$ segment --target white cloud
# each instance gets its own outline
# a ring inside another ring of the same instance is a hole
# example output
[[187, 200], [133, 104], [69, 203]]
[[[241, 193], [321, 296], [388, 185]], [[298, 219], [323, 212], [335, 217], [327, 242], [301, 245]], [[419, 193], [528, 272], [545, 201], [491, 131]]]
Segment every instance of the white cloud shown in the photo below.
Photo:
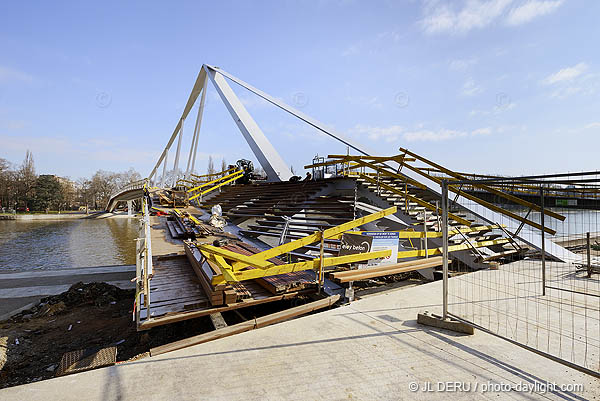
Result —
[[358, 44], [354, 44], [349, 46], [340, 54], [344, 57], [351, 56], [359, 54], [360, 50], [359, 51], [359, 46]]
[[469, 58], [467, 59], [455, 59], [450, 61], [449, 64], [449, 68], [452, 70], [459, 71], [463, 71], [470, 67], [478, 62], [477, 58]]
[[[475, 29], [481, 29], [503, 20], [507, 25], [514, 26], [526, 23], [538, 17], [552, 13], [561, 6], [564, 0], [464, 0], [460, 3], [458, 1], [452, 2], [442, 2], [438, 0], [425, 0], [423, 10], [423, 17], [420, 22], [421, 27], [426, 34], [440, 34], [444, 33], [457, 34], [463, 34]], [[516, 2], [518, 4], [511, 9], [510, 6]]]
[[487, 127], [474, 130], [470, 132], [445, 129], [441, 129], [436, 131], [428, 130], [422, 130], [403, 133], [403, 139], [409, 142], [422, 141], [433, 141], [433, 142], [449, 140], [459, 138], [476, 136], [489, 135], [492, 133], [492, 128]]
[[465, 33], [473, 29], [480, 29], [489, 25], [500, 17], [513, 0], [490, 0], [486, 1], [474, 0], [465, 0], [461, 9], [455, 10], [446, 4], [442, 4], [438, 1], [425, 1], [424, 13], [424, 17], [420, 22], [422, 28], [427, 34], [450, 33]]
[[27, 73], [14, 69], [6, 67], [0, 66], [0, 82], [10, 82], [19, 81], [29, 83], [33, 81], [33, 77]]
[[349, 133], [360, 136], [365, 136], [369, 139], [374, 141], [381, 140], [388, 142], [395, 142], [399, 141], [405, 131], [403, 127], [398, 125], [394, 125], [387, 127], [378, 127], [359, 125], [357, 125], [349, 131], [351, 132]]
[[600, 122], [593, 122], [588, 124], [583, 128], [586, 129], [600, 129]]
[[489, 135], [492, 133], [492, 129], [490, 127], [487, 127], [483, 128], [477, 129], [471, 132], [471, 135], [475, 136], [480, 135]]
[[483, 88], [479, 85], [477, 85], [473, 79], [469, 78], [465, 83], [462, 88], [461, 90], [461, 94], [467, 96], [474, 96], [483, 92]]
[[435, 142], [442, 141], [464, 137], [475, 136], [490, 135], [493, 131], [490, 127], [481, 128], [471, 131], [462, 131], [447, 129], [432, 130], [422, 129], [422, 126], [415, 130], [407, 130], [401, 126], [397, 125], [393, 125], [388, 127], [376, 127], [370, 126], [358, 125], [349, 131], [353, 134], [366, 137], [372, 141], [382, 141], [387, 143], [398, 142], [402, 140], [407, 142], [426, 141]]
[[378, 97], [374, 96], [368, 97], [370, 96], [360, 96], [352, 95], [350, 96], [346, 96], [345, 99], [348, 103], [361, 106], [379, 109], [381, 109], [383, 106], [382, 102], [380, 101]]
[[507, 24], [512, 25], [519, 25], [530, 21], [538, 17], [552, 13], [565, 2], [562, 0], [556, 0], [552, 1], [548, 0], [532, 0], [512, 9], [506, 19]]
[[410, 132], [406, 132], [403, 136], [404, 139], [409, 142], [420, 141], [440, 141], [463, 137], [467, 136], [469, 134], [466, 132], [453, 130], [443, 129], [438, 131], [424, 130], [414, 131]]
[[581, 62], [576, 65], [571, 67], [564, 68], [553, 74], [552, 74], [542, 81], [544, 84], [549, 85], [567, 81], [571, 81], [582, 74], [588, 69], [588, 64]]

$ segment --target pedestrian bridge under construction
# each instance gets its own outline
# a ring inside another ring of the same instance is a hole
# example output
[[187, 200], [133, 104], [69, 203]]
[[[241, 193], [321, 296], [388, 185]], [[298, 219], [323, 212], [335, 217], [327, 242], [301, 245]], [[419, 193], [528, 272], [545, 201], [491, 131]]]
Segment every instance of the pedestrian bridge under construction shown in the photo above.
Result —
[[[148, 178], [132, 184], [113, 195], [106, 209], [113, 210], [119, 202], [138, 198], [141, 211], [141, 234], [137, 244], [136, 321], [140, 330], [206, 315], [217, 320], [220, 313], [281, 300], [311, 299], [321, 303], [271, 319], [269, 324], [331, 305], [339, 300], [352, 301], [357, 282], [413, 272], [428, 281], [442, 280], [443, 322], [457, 322], [486, 330], [561, 360], [592, 374], [600, 369], [599, 319], [598, 258], [590, 249], [596, 234], [588, 235], [587, 256], [580, 245], [570, 247], [567, 215], [561, 206], [572, 204], [574, 199], [598, 210], [600, 187], [597, 173], [510, 178], [460, 173], [401, 146], [393, 156], [379, 156], [321, 123], [217, 67], [203, 65], [184, 110]], [[307, 178], [295, 176], [234, 93], [228, 82], [233, 82], [347, 146], [348, 154], [332, 154], [306, 162]], [[267, 176], [255, 175], [250, 162], [243, 160], [221, 172], [200, 176], [193, 174], [199, 142], [207, 85], [210, 80]], [[586, 355], [582, 360], [574, 329], [564, 334], [564, 327], [553, 327], [551, 310], [545, 314], [546, 324], [530, 318], [531, 306], [499, 301], [499, 293], [515, 299], [536, 295], [535, 319], [540, 319], [539, 304], [548, 305], [553, 291], [568, 291], [584, 298], [571, 301], [571, 312], [572, 326], [586, 327], [577, 333], [585, 339]], [[198, 108], [186, 169], [179, 170], [183, 129], [195, 104]], [[511, 275], [481, 273], [486, 281], [451, 290], [463, 275], [501, 270], [505, 265], [517, 270]], [[572, 358], [564, 358], [562, 344], [556, 357], [553, 334], [572, 340]], [[487, 310], [452, 310], [462, 303], [485, 305]], [[529, 280], [538, 284], [524, 292], [515, 289]], [[536, 347], [531, 344], [529, 323], [536, 327]], [[562, 287], [559, 280], [581, 280], [585, 272], [587, 279]], [[160, 353], [184, 347], [180, 344], [154, 351]], [[543, 350], [537, 340], [543, 337], [549, 345]], [[525, 319], [526, 340], [519, 334]], [[584, 310], [585, 324], [572, 316], [581, 316]], [[174, 151], [172, 170], [167, 160]], [[190, 340], [186, 346], [206, 341]], [[540, 327], [547, 331], [547, 338], [540, 334]], [[488, 316], [487, 325], [477, 319]], [[527, 267], [531, 265], [537, 269], [534, 275]], [[257, 328], [246, 325], [241, 331]], [[499, 285], [502, 276], [509, 281]]]

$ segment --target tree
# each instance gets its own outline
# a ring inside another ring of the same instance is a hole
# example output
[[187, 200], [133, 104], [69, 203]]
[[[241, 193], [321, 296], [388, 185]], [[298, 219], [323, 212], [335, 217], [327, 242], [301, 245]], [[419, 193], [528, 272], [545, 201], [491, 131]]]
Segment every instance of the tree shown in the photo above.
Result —
[[77, 199], [79, 206], [85, 206], [87, 211], [87, 207], [93, 202], [93, 197], [91, 189], [91, 180], [86, 178], [81, 178], [77, 180]]
[[17, 172], [16, 203], [23, 203], [25, 207], [33, 198], [33, 190], [36, 184], [37, 176], [35, 170], [34, 160], [31, 152], [27, 149], [25, 158], [21, 166]]
[[55, 210], [59, 208], [63, 198], [63, 193], [58, 179], [53, 175], [41, 175], [36, 179], [35, 190], [35, 197], [31, 199], [32, 210], [45, 210], [47, 211], [51, 209]]
[[135, 169], [131, 168], [130, 169], [121, 173], [117, 173], [114, 178], [117, 189], [124, 187], [128, 184], [141, 180], [141, 176]]
[[90, 185], [90, 189], [91, 195], [95, 209], [104, 208], [113, 193], [118, 189], [117, 184], [117, 173], [102, 170], [98, 170], [92, 177]]
[[11, 200], [14, 194], [15, 179], [15, 175], [10, 162], [6, 159], [0, 158], [0, 212], [4, 208], [10, 208], [15, 202], [11, 203]]
[[[227, 171], [227, 164], [225, 159], [223, 158], [221, 162], [221, 171], [224, 172], [226, 169]], [[223, 176], [227, 175], [224, 173], [223, 173], [222, 175]]]
[[254, 170], [254, 175], [261, 178], [265, 178], [266, 177], [266, 173], [262, 167], [262, 166], [258, 165]]
[[[63, 197], [62, 201], [63, 201], [62, 209], [67, 209], [71, 210], [77, 205], [78, 201], [78, 192], [75, 183], [68, 178], [56, 177], [60, 185]], [[61, 209], [61, 207], [58, 208]]]
[[208, 161], [207, 174], [213, 174], [216, 172], [215, 169], [213, 160], [212, 156], [209, 156]]

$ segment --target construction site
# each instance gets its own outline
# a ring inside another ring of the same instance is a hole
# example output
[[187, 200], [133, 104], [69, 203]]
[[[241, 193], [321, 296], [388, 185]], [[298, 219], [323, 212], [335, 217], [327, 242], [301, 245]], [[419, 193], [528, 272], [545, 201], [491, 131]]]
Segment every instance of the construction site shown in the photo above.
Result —
[[[40, 391], [59, 392], [62, 385], [86, 390], [89, 399], [144, 398], [133, 383], [162, 399], [172, 390], [185, 399], [192, 390], [181, 390], [193, 374], [212, 376], [196, 390], [199, 398], [298, 399], [312, 394], [317, 398], [390, 398], [417, 382], [416, 398], [428, 399], [421, 384], [436, 380], [441, 371], [449, 371], [449, 382], [583, 383], [586, 392], [551, 389], [543, 396], [553, 399], [591, 399], [600, 395], [600, 223], [595, 216], [579, 222], [568, 217], [573, 210], [600, 211], [600, 177], [597, 172], [521, 177], [507, 177], [459, 172], [406, 148], [393, 149], [392, 155], [377, 155], [312, 118], [217, 67], [203, 65], [179, 121], [149, 176], [114, 193], [106, 208], [109, 213], [124, 203], [137, 212], [140, 220], [132, 317], [138, 332], [200, 318], [210, 317], [214, 330], [150, 348], [141, 360], [118, 363], [114, 347], [62, 357], [59, 378], [0, 391], [2, 399], [23, 399]], [[303, 175], [294, 175], [228, 84], [237, 84], [347, 147], [346, 154], [327, 154], [305, 162]], [[212, 83], [264, 173], [258, 173], [252, 161], [243, 159], [215, 174], [193, 175], [200, 134], [207, 84]], [[184, 123], [198, 107], [192, 138], [186, 170], [179, 169]], [[253, 318], [245, 309], [272, 303], [276, 311]], [[223, 313], [236, 313], [240, 322], [228, 325]], [[174, 158], [172, 169], [183, 173], [169, 176], [169, 155]], [[167, 371], [180, 371], [174, 380]]]

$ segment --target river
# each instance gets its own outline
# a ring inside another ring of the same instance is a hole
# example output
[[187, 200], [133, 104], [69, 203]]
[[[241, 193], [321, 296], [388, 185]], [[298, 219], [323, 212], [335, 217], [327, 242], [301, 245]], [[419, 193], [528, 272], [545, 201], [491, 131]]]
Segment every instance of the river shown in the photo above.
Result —
[[19, 271], [37, 269], [57, 269], [69, 267], [82, 267], [135, 264], [135, 244], [134, 240], [138, 235], [139, 219], [121, 218], [109, 218], [107, 219], [84, 219], [53, 221], [36, 220], [32, 221], [14, 220], [0, 220], [0, 271]]

